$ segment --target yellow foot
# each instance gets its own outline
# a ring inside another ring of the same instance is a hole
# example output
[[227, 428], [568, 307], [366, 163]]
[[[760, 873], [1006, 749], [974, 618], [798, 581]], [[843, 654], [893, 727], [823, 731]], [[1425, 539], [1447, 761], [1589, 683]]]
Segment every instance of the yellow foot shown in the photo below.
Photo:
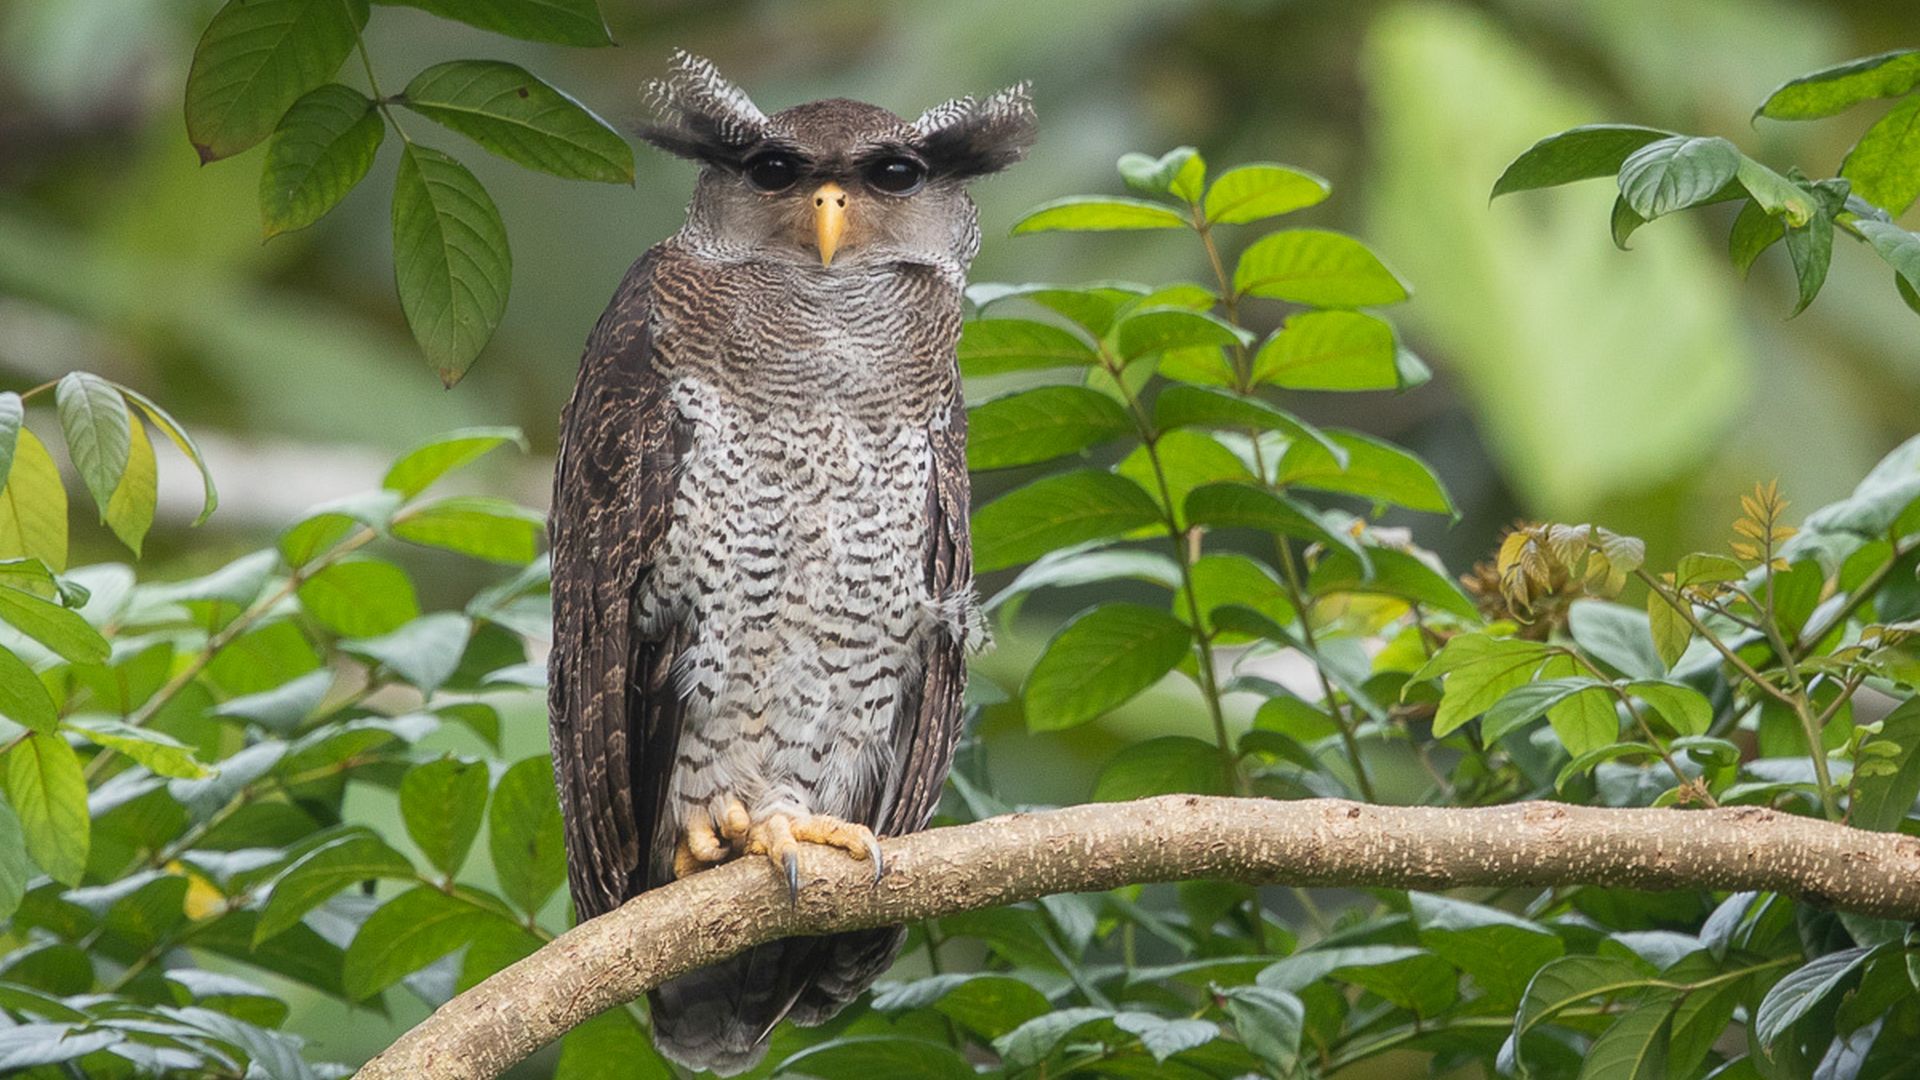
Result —
[[690, 815], [674, 856], [674, 874], [677, 879], [686, 877], [693, 873], [725, 860], [732, 854], [728, 846], [717, 832], [706, 810], [696, 809]]
[[840, 848], [856, 858], [872, 861], [876, 881], [884, 874], [884, 866], [877, 841], [868, 827], [821, 815], [790, 816], [783, 814], [774, 814], [748, 829], [745, 850], [749, 853], [766, 855], [786, 876], [791, 898], [797, 899], [799, 884], [797, 854], [800, 842]]

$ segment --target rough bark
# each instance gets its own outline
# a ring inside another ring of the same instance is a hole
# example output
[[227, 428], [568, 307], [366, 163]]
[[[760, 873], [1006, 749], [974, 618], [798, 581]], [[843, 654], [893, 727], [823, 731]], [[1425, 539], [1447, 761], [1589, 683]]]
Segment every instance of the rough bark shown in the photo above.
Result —
[[867, 865], [833, 851], [811, 850], [802, 856], [802, 892], [796, 904], [765, 859], [744, 859], [655, 890], [571, 931], [444, 1005], [360, 1070], [360, 1080], [473, 1080], [495, 1077], [595, 1014], [636, 998], [661, 981], [767, 940], [918, 920], [1060, 893], [1106, 890], [1127, 884], [1205, 878], [1304, 886], [1374, 886], [1434, 890], [1463, 886], [1548, 886], [1594, 884], [1649, 889], [1773, 890], [1846, 911], [1906, 919], [1920, 918], [1920, 839], [1864, 831], [1753, 807], [1700, 811], [1585, 808], [1544, 802], [1471, 809], [1376, 806], [1336, 800], [1284, 801], [1168, 796], [1010, 816], [886, 841], [887, 875], [876, 884]]

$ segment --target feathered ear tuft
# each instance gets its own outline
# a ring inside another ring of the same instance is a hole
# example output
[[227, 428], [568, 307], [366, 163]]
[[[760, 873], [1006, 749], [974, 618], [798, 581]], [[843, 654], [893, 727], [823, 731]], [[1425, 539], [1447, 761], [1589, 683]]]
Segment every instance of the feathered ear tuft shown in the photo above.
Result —
[[682, 50], [675, 50], [669, 75], [647, 83], [647, 95], [658, 119], [640, 130], [638, 135], [651, 144], [677, 156], [710, 164], [738, 167], [742, 153], [761, 139], [768, 119], [743, 91], [722, 77], [712, 62]]
[[912, 124], [919, 137], [919, 148], [934, 174], [965, 179], [997, 172], [1023, 159], [1037, 135], [1037, 122], [1026, 81], [979, 101], [969, 97], [955, 99], [928, 110]]

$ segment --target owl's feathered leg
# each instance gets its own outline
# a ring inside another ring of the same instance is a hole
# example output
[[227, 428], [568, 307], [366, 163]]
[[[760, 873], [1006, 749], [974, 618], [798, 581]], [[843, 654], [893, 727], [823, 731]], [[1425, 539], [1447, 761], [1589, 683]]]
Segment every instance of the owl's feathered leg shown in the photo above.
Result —
[[857, 859], [871, 860], [876, 881], [885, 873], [878, 842], [868, 827], [822, 815], [791, 816], [777, 813], [752, 826], [747, 836], [746, 849], [748, 853], [766, 855], [786, 876], [791, 898], [797, 899], [799, 889], [798, 852], [801, 842], [841, 848]]

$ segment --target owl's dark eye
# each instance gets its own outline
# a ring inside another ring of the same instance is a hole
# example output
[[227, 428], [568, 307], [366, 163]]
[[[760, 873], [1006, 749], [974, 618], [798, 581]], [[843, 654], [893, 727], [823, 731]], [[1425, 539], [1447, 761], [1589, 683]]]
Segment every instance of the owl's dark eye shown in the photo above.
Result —
[[791, 155], [778, 152], [769, 152], [754, 157], [745, 164], [744, 172], [750, 184], [759, 191], [770, 193], [782, 191], [792, 186], [800, 178], [800, 162]]
[[879, 191], [897, 195], [905, 195], [917, 190], [926, 179], [926, 169], [919, 162], [903, 157], [888, 157], [876, 161], [866, 167], [865, 179], [868, 184]]

